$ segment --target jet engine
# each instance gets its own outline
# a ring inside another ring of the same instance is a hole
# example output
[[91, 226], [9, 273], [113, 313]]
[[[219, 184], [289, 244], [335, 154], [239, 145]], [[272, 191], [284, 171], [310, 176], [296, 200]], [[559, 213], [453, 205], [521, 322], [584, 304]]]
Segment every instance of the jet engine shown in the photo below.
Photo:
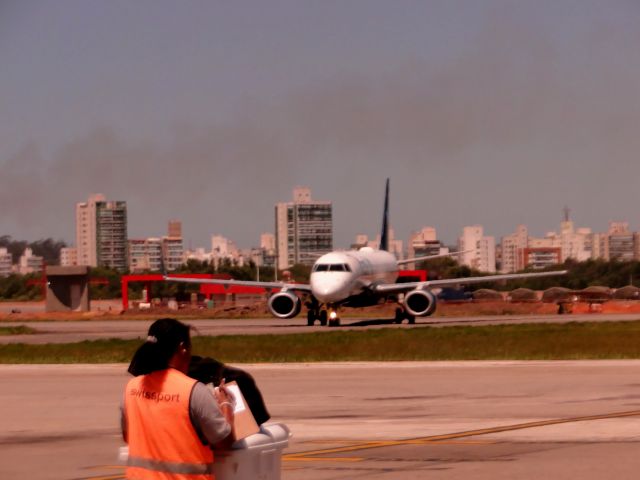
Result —
[[268, 300], [268, 307], [272, 315], [279, 318], [286, 319], [292, 318], [299, 314], [302, 305], [299, 297], [292, 292], [282, 291], [271, 296]]
[[407, 312], [412, 315], [421, 317], [430, 315], [436, 310], [436, 296], [431, 291], [422, 289], [416, 289], [406, 293], [404, 300], [404, 305]]

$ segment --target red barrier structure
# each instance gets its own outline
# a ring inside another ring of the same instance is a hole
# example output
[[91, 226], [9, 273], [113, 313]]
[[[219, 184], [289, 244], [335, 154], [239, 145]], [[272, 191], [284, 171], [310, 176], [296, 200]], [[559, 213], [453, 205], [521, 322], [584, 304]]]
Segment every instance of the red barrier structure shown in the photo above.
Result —
[[[160, 281], [165, 281], [163, 274], [138, 274], [136, 275], [124, 275], [121, 277], [123, 310], [127, 310], [129, 306], [128, 289], [129, 283], [136, 282], [141, 282], [145, 284], [146, 296], [145, 301], [150, 303], [150, 288], [152, 283]], [[266, 290], [260, 287], [232, 286], [228, 286], [213, 284], [200, 284], [200, 293], [210, 299], [213, 295], [230, 294], [253, 294], [257, 295], [264, 294]], [[172, 277], [199, 279], [219, 279], [228, 280], [232, 279], [230, 275], [226, 274], [181, 273], [172, 274], [168, 275]]]

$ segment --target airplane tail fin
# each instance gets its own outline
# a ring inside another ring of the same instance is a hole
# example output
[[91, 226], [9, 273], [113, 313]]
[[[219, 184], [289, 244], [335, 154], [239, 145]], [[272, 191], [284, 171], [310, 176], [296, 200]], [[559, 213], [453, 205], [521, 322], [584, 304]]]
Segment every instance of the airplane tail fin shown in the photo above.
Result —
[[388, 217], [389, 195], [389, 178], [387, 178], [386, 183], [385, 196], [383, 217], [382, 230], [380, 239], [380, 250], [388, 251], [389, 247], [388, 242]]

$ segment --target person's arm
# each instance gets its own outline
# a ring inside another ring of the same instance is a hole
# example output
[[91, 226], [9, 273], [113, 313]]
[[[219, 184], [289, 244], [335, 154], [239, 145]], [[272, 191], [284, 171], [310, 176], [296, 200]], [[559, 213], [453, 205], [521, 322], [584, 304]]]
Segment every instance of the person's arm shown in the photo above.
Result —
[[124, 397], [123, 397], [120, 404], [120, 420], [122, 437], [126, 444], [127, 442], [128, 444], [127, 420], [126, 415], [125, 402]]
[[233, 410], [232, 406], [224, 405], [220, 407], [212, 392], [208, 387], [198, 381], [194, 386], [190, 401], [190, 413], [194, 426], [205, 439], [212, 445], [217, 445], [228, 438], [229, 445], [233, 442], [232, 435], [230, 435], [232, 430], [231, 426], [233, 421]]

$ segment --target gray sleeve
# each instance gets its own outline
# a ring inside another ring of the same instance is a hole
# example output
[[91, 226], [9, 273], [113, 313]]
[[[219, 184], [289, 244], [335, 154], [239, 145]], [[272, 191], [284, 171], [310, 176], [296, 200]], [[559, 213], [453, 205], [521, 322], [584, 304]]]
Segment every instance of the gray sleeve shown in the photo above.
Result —
[[206, 438], [211, 445], [213, 445], [221, 441], [231, 433], [231, 427], [222, 414], [213, 393], [207, 386], [200, 382], [196, 382], [191, 395], [190, 404], [190, 415], [195, 428]]

